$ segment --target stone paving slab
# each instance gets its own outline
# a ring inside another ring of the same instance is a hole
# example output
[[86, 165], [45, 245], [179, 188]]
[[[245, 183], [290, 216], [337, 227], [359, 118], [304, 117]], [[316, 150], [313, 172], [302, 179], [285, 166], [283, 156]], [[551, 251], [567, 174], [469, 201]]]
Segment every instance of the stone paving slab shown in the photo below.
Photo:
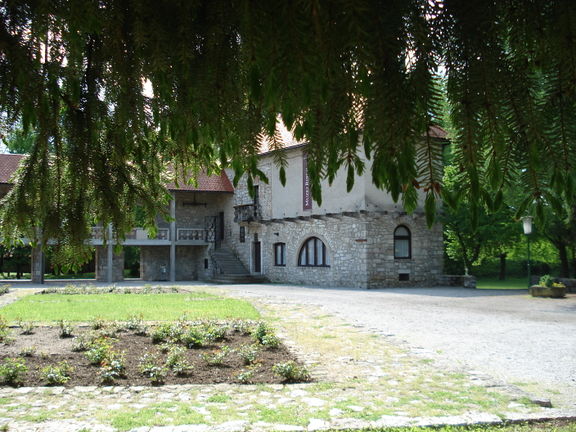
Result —
[[[535, 398], [512, 386], [501, 383], [478, 372], [462, 370], [428, 357], [425, 352], [411, 350], [365, 328], [352, 325], [316, 306], [295, 304], [274, 299], [260, 299], [255, 304], [278, 330], [281, 337], [311, 369], [315, 382], [295, 385], [194, 385], [151, 387], [4, 388], [0, 389], [0, 425], [9, 425], [9, 432], [38, 431], [76, 432], [128, 430], [141, 432], [266, 431], [302, 431], [393, 426], [420, 426], [450, 424], [496, 423], [506, 420], [576, 417], [576, 413], [538, 406], [532, 402]], [[201, 287], [205, 291], [221, 292], [216, 288]]]

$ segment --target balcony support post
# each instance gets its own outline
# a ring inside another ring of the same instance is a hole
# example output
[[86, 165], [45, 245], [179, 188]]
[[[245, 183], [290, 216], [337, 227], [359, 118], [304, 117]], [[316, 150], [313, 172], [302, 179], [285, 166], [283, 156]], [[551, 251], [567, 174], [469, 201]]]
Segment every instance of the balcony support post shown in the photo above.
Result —
[[107, 251], [107, 282], [112, 284], [113, 280], [113, 247], [114, 249], [113, 240], [113, 228], [111, 222], [107, 228], [108, 233], [107, 238], [108, 236]]
[[171, 219], [170, 226], [170, 255], [169, 278], [171, 282], [175, 282], [176, 278], [176, 206], [175, 195], [176, 194], [172, 193], [172, 198], [170, 202], [170, 215]]

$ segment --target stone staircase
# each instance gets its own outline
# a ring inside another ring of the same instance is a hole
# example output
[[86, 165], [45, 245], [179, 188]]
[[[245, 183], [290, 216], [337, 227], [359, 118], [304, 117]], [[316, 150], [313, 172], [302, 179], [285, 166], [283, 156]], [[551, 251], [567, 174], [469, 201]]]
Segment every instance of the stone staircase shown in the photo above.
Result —
[[211, 254], [212, 259], [216, 266], [216, 273], [214, 277], [211, 281], [216, 283], [229, 284], [250, 284], [267, 282], [266, 277], [251, 275], [241, 261], [229, 249], [221, 248], [213, 251]]

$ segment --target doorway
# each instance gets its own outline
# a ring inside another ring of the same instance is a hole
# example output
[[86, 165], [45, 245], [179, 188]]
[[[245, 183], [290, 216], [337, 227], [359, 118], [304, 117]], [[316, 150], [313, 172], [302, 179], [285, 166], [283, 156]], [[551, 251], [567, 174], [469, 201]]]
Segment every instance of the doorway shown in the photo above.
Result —
[[261, 243], [256, 238], [254, 242], [253, 243], [253, 272], [256, 273], [261, 273]]

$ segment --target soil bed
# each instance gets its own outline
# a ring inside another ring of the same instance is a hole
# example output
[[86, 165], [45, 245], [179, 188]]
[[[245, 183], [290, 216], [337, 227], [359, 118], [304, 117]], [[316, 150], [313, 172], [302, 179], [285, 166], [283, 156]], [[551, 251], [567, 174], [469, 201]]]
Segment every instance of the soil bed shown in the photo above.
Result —
[[[178, 375], [169, 369], [162, 384], [195, 384], [242, 383], [237, 374], [251, 370], [252, 377], [243, 383], [257, 384], [262, 383], [281, 383], [286, 381], [271, 370], [274, 365], [296, 359], [283, 344], [273, 349], [259, 345], [257, 358], [253, 365], [246, 365], [239, 353], [240, 348], [252, 345], [256, 342], [251, 335], [228, 328], [223, 338], [217, 341], [210, 342], [200, 347], [186, 348], [183, 356], [192, 369], [184, 375]], [[37, 327], [31, 335], [20, 334], [20, 328], [11, 328], [10, 333], [14, 340], [8, 344], [0, 344], [0, 364], [9, 358], [25, 359], [27, 370], [20, 386], [48, 386], [40, 371], [47, 366], [54, 366], [63, 361], [67, 362], [73, 369], [66, 387], [79, 386], [103, 385], [100, 375], [101, 366], [90, 364], [85, 352], [76, 352], [72, 349], [79, 337], [87, 336], [96, 332], [88, 327], [75, 327], [73, 337], [63, 338], [59, 337], [60, 329], [56, 327]], [[150, 336], [137, 335], [134, 331], [121, 330], [113, 333], [113, 337], [106, 339], [116, 353], [121, 354], [124, 359], [125, 372], [122, 376], [104, 385], [132, 386], [152, 385], [150, 378], [143, 375], [140, 369], [140, 359], [146, 354], [157, 356], [157, 363], [164, 366], [169, 353], [162, 352], [162, 343], [154, 344]], [[202, 355], [220, 352], [222, 347], [228, 347], [230, 351], [220, 365], [209, 365]], [[32, 347], [34, 352], [31, 356], [26, 356], [21, 352]], [[150, 327], [149, 333], [154, 332], [154, 327]], [[0, 383], [0, 387], [8, 385]], [[171, 344], [179, 346], [183, 344]]]

